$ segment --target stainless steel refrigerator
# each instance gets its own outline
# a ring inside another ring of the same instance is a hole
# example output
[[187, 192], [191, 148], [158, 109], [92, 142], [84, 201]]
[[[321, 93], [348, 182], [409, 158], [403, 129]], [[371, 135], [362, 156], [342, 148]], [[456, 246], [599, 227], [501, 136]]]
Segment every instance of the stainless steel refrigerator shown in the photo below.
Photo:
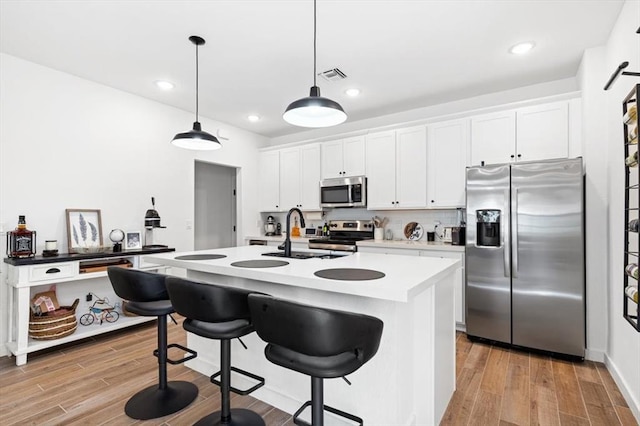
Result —
[[585, 309], [584, 200], [582, 158], [564, 160], [471, 167], [467, 169], [466, 295], [466, 329], [469, 336], [489, 339], [514, 345], [580, 357], [584, 357], [586, 344]]

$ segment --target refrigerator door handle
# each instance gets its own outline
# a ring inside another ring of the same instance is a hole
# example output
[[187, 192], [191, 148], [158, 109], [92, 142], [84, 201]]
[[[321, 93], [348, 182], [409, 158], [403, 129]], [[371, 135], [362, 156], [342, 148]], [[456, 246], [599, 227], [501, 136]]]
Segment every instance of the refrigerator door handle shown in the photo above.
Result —
[[519, 252], [518, 235], [519, 232], [518, 227], [518, 188], [512, 188], [512, 212], [511, 216], [512, 226], [512, 231], [513, 235], [511, 239], [512, 243], [512, 258], [513, 266], [512, 277], [517, 279], [518, 275], [518, 256]]
[[509, 217], [509, 191], [508, 189], [504, 191], [504, 205], [501, 223], [502, 230], [501, 231], [502, 235], [502, 239], [501, 243], [503, 248], [503, 253], [504, 275], [506, 277], [510, 277], [511, 273], [511, 267], [510, 262], [509, 249], [505, 242], [510, 241], [510, 231], [508, 221], [503, 219]]

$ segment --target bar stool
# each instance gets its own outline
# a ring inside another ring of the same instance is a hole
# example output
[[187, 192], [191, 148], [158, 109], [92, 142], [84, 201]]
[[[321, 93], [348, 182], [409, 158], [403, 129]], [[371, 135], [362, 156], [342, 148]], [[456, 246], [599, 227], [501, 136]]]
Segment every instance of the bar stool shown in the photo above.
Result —
[[311, 406], [313, 426], [322, 426], [324, 421], [323, 409], [363, 425], [363, 419], [326, 405], [323, 401], [323, 379], [330, 378], [343, 377], [357, 370], [375, 355], [378, 349], [384, 324], [380, 319], [365, 315], [305, 305], [260, 294], [251, 294], [248, 298], [252, 320], [257, 333], [266, 342], [265, 355], [268, 360], [277, 365], [311, 376], [311, 400], [302, 405], [293, 416], [294, 423], [298, 425], [307, 425], [299, 416], [307, 406]]
[[[133, 395], [127, 402], [125, 406], [125, 413], [132, 418], [142, 420], [154, 419], [174, 413], [186, 407], [194, 401], [198, 394], [198, 388], [194, 384], [184, 381], [167, 381], [167, 362], [171, 364], [179, 364], [197, 356], [195, 352], [178, 344], [167, 344], [167, 316], [174, 312], [165, 285], [165, 275], [137, 270], [118, 267], [108, 267], [107, 273], [116, 294], [123, 299], [127, 300], [127, 310], [141, 316], [157, 316], [157, 336], [158, 346], [153, 353], [158, 359], [158, 384], [146, 388]], [[177, 360], [170, 360], [167, 355], [168, 349], [174, 347], [186, 351], [190, 356]]]
[[[195, 425], [200, 426], [216, 424], [233, 425], [247, 425], [264, 426], [265, 422], [258, 414], [250, 410], [230, 407], [230, 391], [242, 395], [248, 395], [265, 384], [264, 378], [231, 366], [231, 339], [242, 337], [254, 331], [250, 318], [247, 297], [251, 292], [247, 290], [219, 286], [212, 284], [196, 282], [176, 277], [168, 277], [166, 281], [167, 289], [173, 305], [178, 313], [186, 318], [182, 324], [185, 330], [205, 338], [220, 340], [220, 371], [211, 376], [210, 381], [221, 387], [221, 409], [200, 419]], [[246, 390], [240, 390], [231, 386], [231, 371], [249, 377], [258, 383]], [[220, 380], [215, 379], [220, 375]]]

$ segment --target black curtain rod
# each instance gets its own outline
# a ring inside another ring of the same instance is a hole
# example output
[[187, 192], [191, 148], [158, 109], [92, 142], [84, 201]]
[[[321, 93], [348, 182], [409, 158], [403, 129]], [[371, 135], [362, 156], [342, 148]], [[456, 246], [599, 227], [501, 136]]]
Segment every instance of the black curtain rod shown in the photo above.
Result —
[[[633, 76], [640, 77], [640, 72], [635, 72], [621, 71], [626, 68], [629, 64], [627, 61], [623, 61], [617, 68], [611, 76], [608, 81], [604, 87], [605, 91], [609, 89], [610, 87], [620, 75], [628, 75]], [[640, 27], [639, 30], [640, 32]]]

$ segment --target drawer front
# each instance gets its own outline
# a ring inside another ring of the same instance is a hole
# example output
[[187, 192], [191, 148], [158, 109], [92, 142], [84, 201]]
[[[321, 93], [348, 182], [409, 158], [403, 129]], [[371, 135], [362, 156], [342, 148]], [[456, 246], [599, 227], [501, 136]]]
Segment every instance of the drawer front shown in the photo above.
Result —
[[38, 265], [31, 266], [29, 269], [29, 281], [32, 282], [54, 280], [73, 277], [78, 274], [78, 264], [75, 262], [65, 262], [52, 264]]

